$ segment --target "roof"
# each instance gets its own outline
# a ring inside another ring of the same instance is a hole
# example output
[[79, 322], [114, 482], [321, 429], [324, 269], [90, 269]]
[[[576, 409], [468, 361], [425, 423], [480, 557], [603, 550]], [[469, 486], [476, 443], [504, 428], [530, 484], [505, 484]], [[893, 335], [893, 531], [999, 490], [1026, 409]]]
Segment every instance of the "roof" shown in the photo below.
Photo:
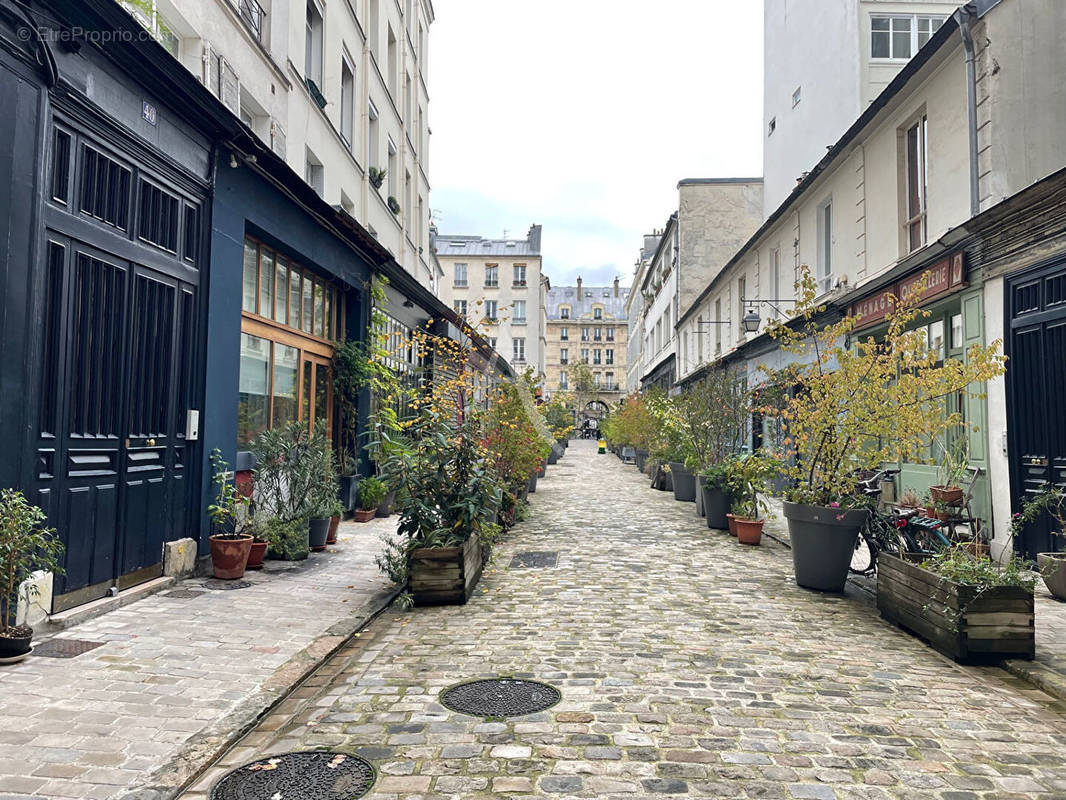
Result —
[[763, 183], [763, 177], [751, 177], [747, 178], [741, 177], [730, 177], [726, 178], [688, 178], [680, 180], [677, 185], [679, 187], [689, 185], [703, 185]]
[[546, 315], [549, 320], [560, 320], [559, 306], [565, 304], [571, 306], [570, 319], [578, 319], [587, 313], [591, 319], [593, 312], [593, 304], [603, 304], [605, 316], [622, 321], [627, 320], [626, 303], [631, 289], [619, 286], [615, 296], [616, 286], [590, 286], [582, 285], [579, 298], [576, 286], [562, 286], [550, 288], [546, 294]]
[[[874, 120], [896, 95], [900, 93], [910, 81], [952, 38], [958, 27], [956, 16], [949, 16], [932, 37], [904, 67], [807, 175], [722, 268], [717, 275], [723, 275], [746, 255], [753, 247], [793, 206], [815, 183], [822, 174], [833, 165], [838, 158], [844, 155], [846, 149]], [[712, 280], [694, 301], [682, 313], [676, 324], [679, 325], [691, 316], [709, 295], [717, 284], [717, 278]], [[996, 2], [986, 2], [981, 6], [993, 7]], [[987, 12], [988, 8], [982, 8], [981, 13]]]
[[467, 256], [476, 257], [488, 256], [511, 257], [539, 257], [541, 253], [541, 225], [533, 225], [526, 238], [520, 239], [498, 238], [488, 238], [476, 235], [438, 234], [436, 238], [436, 251], [438, 256], [455, 257]]

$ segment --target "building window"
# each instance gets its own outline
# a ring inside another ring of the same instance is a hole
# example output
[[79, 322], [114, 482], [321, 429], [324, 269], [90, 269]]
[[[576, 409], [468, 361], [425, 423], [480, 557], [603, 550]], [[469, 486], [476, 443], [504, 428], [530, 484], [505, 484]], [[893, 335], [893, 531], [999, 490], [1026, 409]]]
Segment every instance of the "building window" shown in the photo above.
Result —
[[561, 348], [560, 353], [560, 364], [568, 364], [569, 359], [568, 352], [568, 348]]
[[324, 170], [323, 166], [316, 156], [309, 149], [305, 149], [305, 180], [314, 190], [321, 197], [324, 192]]
[[353, 142], [354, 110], [354, 68], [348, 58], [342, 56], [341, 75], [340, 133], [347, 146], [351, 149]]
[[614, 361], [614, 349], [609, 348], [605, 350], [605, 363], [608, 365], [613, 365]]
[[497, 344], [497, 337], [490, 337], [489, 340], [490, 347], [494, 350], [496, 350]]
[[598, 365], [602, 363], [602, 350], [598, 348], [593, 349], [593, 364]]
[[378, 162], [378, 141], [379, 137], [378, 114], [377, 108], [371, 100], [369, 103], [367, 136], [367, 159], [368, 167], [373, 167], [376, 169], [380, 169]]
[[738, 338], [743, 338], [744, 333], [743, 320], [745, 313], [744, 301], [746, 294], [746, 277], [739, 277], [737, 281], [737, 297], [738, 319]]
[[594, 308], [594, 320], [603, 320], [603, 309], [598, 307]]
[[388, 197], [397, 198], [396, 172], [397, 160], [397, 147], [390, 136], [387, 143], [387, 173], [386, 178], [388, 186]]
[[702, 335], [704, 326], [702, 325], [703, 319], [702, 315], [699, 315], [697, 319], [697, 325], [695, 333], [697, 345], [697, 363], [699, 364], [703, 362], [703, 352]]
[[242, 329], [239, 372], [238, 425], [238, 446], [243, 448], [263, 430], [297, 420], [306, 420], [310, 427], [318, 420], [324, 420], [329, 431], [332, 419], [332, 391], [330, 362], [333, 352], [333, 339], [343, 327], [337, 316], [339, 312], [338, 292], [314, 275], [273, 250], [249, 238], [245, 240], [243, 267]]
[[779, 316], [778, 303], [780, 299], [780, 274], [779, 249], [775, 248], [769, 251], [770, 293], [771, 291], [771, 298], [774, 302], [774, 306], [771, 311], [775, 318]]
[[568, 376], [566, 371], [560, 371], [560, 377], [559, 386], [560, 390], [568, 390]]
[[928, 152], [927, 141], [928, 124], [927, 117], [923, 115], [916, 123], [906, 130], [905, 136], [906, 180], [906, 210], [907, 218], [904, 224], [907, 242], [907, 252], [911, 252], [923, 246], [926, 240], [926, 220], [927, 156]]
[[485, 300], [485, 317], [488, 321], [495, 322], [498, 317], [498, 301], [494, 300]]
[[498, 287], [498, 265], [486, 265], [485, 274], [484, 286], [490, 288]]
[[792, 107], [795, 108], [801, 101], [801, 87], [797, 87], [794, 91], [792, 95]]
[[569, 338], [569, 330], [567, 326], [560, 327], [560, 339], [563, 341], [567, 341]]
[[890, 16], [879, 15], [871, 17], [871, 57], [877, 59], [909, 59], [926, 43], [945, 21], [945, 16], [918, 16], [912, 15]]
[[517, 287], [522, 287], [526, 286], [526, 265], [513, 265], [513, 285]]
[[722, 322], [721, 315], [721, 299], [717, 299], [715, 302], [715, 318], [716, 324], [714, 325], [715, 331], [715, 354], [717, 355], [721, 353], [722, 347], [722, 325], [717, 323]]
[[605, 387], [608, 391], [612, 391], [617, 388], [614, 382], [614, 372], [605, 372]]
[[465, 316], [467, 312], [467, 300], [463, 299], [464, 300], [457, 300], [453, 301], [453, 308], [456, 314], [461, 316]]
[[315, 84], [315, 88], [321, 93], [322, 89], [323, 18], [321, 9], [315, 0], [307, 0], [306, 9], [305, 32], [305, 78]]
[[454, 276], [453, 285], [456, 287], [463, 288], [467, 287], [467, 263], [454, 263]]
[[570, 319], [570, 306], [560, 306], [560, 319]]
[[590, 340], [590, 327], [581, 327], [581, 340], [586, 342]]
[[614, 328], [609, 326], [606, 330], [606, 341], [614, 341], [615, 337], [614, 332]]
[[831, 199], [827, 199], [819, 206], [817, 219], [818, 225], [817, 235], [818, 277], [820, 292], [827, 292], [832, 289], [833, 277], [832, 245], [833, 241], [833, 222], [832, 203]]
[[526, 323], [526, 301], [522, 300], [518, 300], [513, 302], [513, 314], [512, 321], [515, 323]]
[[587, 364], [589, 360], [589, 350], [586, 348], [581, 348], [581, 361]]
[[776, 130], [776, 117], [770, 119], [768, 126], [767, 137], [771, 136]]
[[600, 372], [594, 372], [594, 387], [598, 389], [601, 388], [601, 383], [602, 377]]
[[525, 338], [519, 337], [513, 338], [513, 358], [514, 362], [525, 362]]

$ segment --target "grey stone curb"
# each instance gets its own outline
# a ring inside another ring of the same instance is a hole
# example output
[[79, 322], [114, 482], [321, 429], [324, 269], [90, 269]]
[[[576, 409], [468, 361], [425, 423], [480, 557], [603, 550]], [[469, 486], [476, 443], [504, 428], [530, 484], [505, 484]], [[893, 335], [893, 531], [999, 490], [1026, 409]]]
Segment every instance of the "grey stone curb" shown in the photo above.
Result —
[[177, 754], [146, 777], [139, 788], [125, 790], [112, 800], [173, 800], [189, 788], [227, 752], [260, 722], [290, 696], [300, 685], [354, 638], [364, 628], [391, 605], [401, 590], [391, 586], [377, 592], [351, 615], [333, 624], [309, 645], [278, 668], [268, 680], [240, 703], [227, 717], [196, 734]]

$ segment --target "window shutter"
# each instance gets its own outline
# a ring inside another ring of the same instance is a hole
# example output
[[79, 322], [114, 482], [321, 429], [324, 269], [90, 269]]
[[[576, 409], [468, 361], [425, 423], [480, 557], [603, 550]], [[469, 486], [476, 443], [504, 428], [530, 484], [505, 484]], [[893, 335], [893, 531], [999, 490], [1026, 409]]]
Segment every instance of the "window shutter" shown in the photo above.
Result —
[[[969, 460], [987, 468], [987, 448], [988, 434], [986, 420], [986, 400], [985, 395], [987, 388], [983, 382], [969, 385], [965, 413], [967, 426], [971, 429], [968, 434], [969, 440]], [[983, 320], [984, 322], [982, 288], [963, 295], [962, 302], [964, 345], [967, 351], [973, 344], [983, 344], [984, 340]], [[972, 429], [975, 425], [979, 428], [975, 433]]]
[[238, 117], [240, 113], [240, 83], [238, 75], [226, 59], [220, 56], [219, 61], [219, 98], [226, 107]]
[[276, 120], [272, 120], [270, 130], [270, 146], [274, 153], [284, 160], [286, 157], [286, 138], [285, 131], [281, 123]]
[[201, 78], [202, 82], [209, 90], [213, 95], [218, 96], [218, 80], [217, 69], [218, 65], [217, 56], [209, 42], [204, 41], [203, 45], [202, 64], [202, 73]]

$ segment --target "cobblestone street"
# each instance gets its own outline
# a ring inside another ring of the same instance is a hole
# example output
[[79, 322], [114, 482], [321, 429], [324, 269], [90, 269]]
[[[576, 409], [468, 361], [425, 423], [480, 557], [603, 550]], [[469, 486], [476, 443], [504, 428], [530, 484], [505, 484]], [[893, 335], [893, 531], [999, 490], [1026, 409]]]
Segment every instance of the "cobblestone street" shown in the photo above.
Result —
[[[509, 534], [469, 605], [387, 612], [372, 624], [183, 796], [200, 800], [223, 771], [268, 753], [317, 748], [351, 750], [375, 762], [380, 774], [369, 798], [612, 797], [679, 795], [695, 798], [935, 798], [949, 800], [1066, 797], [1066, 725], [1062, 705], [997, 668], [961, 668], [881, 620], [865, 592], [825, 597], [794, 586], [788, 550], [773, 540], [751, 549], [695, 519], [692, 506], [650, 489], [641, 474], [586, 442], [575, 442], [532, 496], [532, 515]], [[443, 688], [470, 679], [503, 675], [539, 679], [560, 688], [563, 700], [545, 713], [491, 722], [449, 711], [437, 699]], [[556, 568], [508, 569], [513, 554], [524, 551], [555, 551], [559, 558]]]

